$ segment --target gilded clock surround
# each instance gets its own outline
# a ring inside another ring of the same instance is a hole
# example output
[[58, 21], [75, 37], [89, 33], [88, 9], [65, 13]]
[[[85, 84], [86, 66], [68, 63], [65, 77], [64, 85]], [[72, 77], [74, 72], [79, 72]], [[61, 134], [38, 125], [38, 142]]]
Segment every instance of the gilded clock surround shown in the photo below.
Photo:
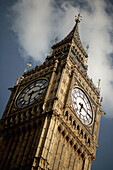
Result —
[[[16, 97], [15, 102], [15, 107], [18, 108], [20, 107], [17, 106], [17, 102], [18, 98], [23, 91], [29, 86], [33, 83], [38, 81], [41, 80], [46, 80], [47, 84], [48, 83], [48, 79], [44, 77], [45, 78], [41, 77], [43, 78], [39, 78], [29, 82], [29, 83], [20, 90]], [[46, 92], [47, 86], [43, 93], [39, 96], [39, 98], [35, 99], [37, 100], [33, 102], [35, 102]], [[24, 106], [27, 107], [29, 105]], [[33, 103], [29, 104], [30, 105]], [[23, 106], [22, 108], [24, 108]]]
[[[74, 85], [71, 91], [71, 96], [70, 100], [71, 102], [70, 103], [74, 113], [76, 114], [74, 107], [73, 109], [72, 96], [72, 91], [74, 88], [78, 88], [79, 89], [84, 93], [88, 100], [90, 104], [92, 112], [92, 122], [89, 124], [84, 126], [90, 126], [88, 127], [92, 126], [92, 125], [94, 122], [94, 106], [93, 108], [92, 103], [88, 95], [90, 94], [87, 94], [85, 90], [81, 87], [77, 85]], [[81, 122], [84, 124], [82, 121]], [[78, 116], [77, 115], [77, 117], [78, 117]]]
[[29, 85], [22, 91], [18, 97], [16, 102], [17, 106], [17, 107], [22, 108], [27, 106], [33, 103], [34, 102], [43, 94], [47, 87], [48, 83], [45, 79], [41, 79], [39, 80], [38, 80], [34, 82]]
[[[79, 14], [74, 27], [70, 33], [61, 41], [53, 45], [50, 53], [43, 64], [32, 69], [24, 73], [20, 79], [13, 88], [9, 88], [12, 92], [2, 118], [0, 121], [0, 169], [35, 169], [42, 170], [40, 169], [49, 170], [63, 169], [78, 170], [90, 170], [92, 163], [95, 159], [96, 150], [98, 146], [97, 144], [100, 120], [101, 116], [104, 112], [102, 110], [102, 98], [100, 98], [100, 92], [98, 88], [97, 89], [87, 74], [87, 68], [86, 61], [88, 58], [88, 54], [84, 49], [80, 39], [78, 25], [80, 21], [80, 14]], [[74, 112], [71, 93], [74, 87], [77, 87], [82, 90], [90, 102], [93, 113], [93, 122], [89, 125], [84, 125]], [[28, 86], [39, 79], [46, 79], [48, 82], [47, 90], [43, 94], [43, 95], [30, 105], [23, 108], [18, 108], [16, 105], [16, 101], [21, 92]]]

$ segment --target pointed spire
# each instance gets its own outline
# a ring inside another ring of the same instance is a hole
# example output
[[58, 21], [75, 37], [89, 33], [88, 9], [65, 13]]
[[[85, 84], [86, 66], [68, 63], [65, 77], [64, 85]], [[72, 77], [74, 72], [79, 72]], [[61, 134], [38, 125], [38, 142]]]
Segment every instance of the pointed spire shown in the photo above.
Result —
[[78, 26], [78, 22], [79, 24], [82, 19], [82, 17], [79, 12], [78, 16], [75, 16], [75, 21], [76, 23], [72, 30], [64, 39], [57, 43], [52, 46], [52, 49], [54, 49], [61, 46], [62, 45], [66, 43], [69, 43], [69, 46], [73, 41], [74, 38], [74, 42], [78, 47], [87, 59], [88, 56], [84, 48], [80, 39]]
[[74, 37], [76, 37], [77, 36], [80, 41], [78, 26], [78, 22], [79, 24], [82, 19], [82, 15], [81, 17], [79, 12], [78, 16], [75, 16], [75, 24], [76, 22], [74, 32]]

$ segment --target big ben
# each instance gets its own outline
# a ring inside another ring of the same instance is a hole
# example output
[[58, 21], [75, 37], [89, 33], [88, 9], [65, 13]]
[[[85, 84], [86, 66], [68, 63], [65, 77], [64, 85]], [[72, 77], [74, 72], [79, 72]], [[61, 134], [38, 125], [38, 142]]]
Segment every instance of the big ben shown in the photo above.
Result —
[[28, 170], [33, 169], [42, 170], [90, 170], [92, 163], [95, 159], [96, 150], [98, 146], [97, 144], [100, 120], [101, 116], [104, 112], [102, 110], [102, 99], [100, 96], [99, 88], [94, 85], [92, 81], [88, 76], [87, 71], [88, 68], [87, 63], [88, 56], [87, 51], [84, 50], [79, 34], [80, 13], [76, 19], [75, 25], [70, 33], [62, 40], [52, 46], [52, 52], [47, 57], [42, 65], [37, 66], [33, 69], [25, 71], [21, 78], [11, 90], [11, 95], [1, 120], [0, 121], [0, 169], [8, 170], [9, 169], [22, 169]]

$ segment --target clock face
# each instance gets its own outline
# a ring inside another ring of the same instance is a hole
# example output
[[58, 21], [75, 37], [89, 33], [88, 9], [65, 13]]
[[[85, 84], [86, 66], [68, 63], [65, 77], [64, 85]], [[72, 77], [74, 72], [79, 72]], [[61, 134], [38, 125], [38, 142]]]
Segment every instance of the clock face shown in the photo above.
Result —
[[47, 80], [43, 79], [39, 79], [41, 80], [38, 80], [28, 85], [20, 94], [17, 99], [16, 103], [17, 107], [21, 108], [25, 107], [30, 104], [32, 103], [39, 98], [46, 89], [48, 85], [48, 84]]
[[75, 111], [77, 115], [82, 122], [83, 123], [86, 125], [88, 125], [92, 123], [93, 119], [93, 115], [91, 105], [89, 101], [89, 100], [85, 94], [80, 88], [76, 87], [72, 90], [72, 104]]

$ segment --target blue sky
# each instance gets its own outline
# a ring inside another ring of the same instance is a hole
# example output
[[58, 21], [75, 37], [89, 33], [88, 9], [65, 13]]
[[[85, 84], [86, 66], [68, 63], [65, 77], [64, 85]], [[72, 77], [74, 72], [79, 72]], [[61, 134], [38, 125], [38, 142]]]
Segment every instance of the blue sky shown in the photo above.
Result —
[[89, 67], [88, 73], [91, 78], [93, 78], [95, 85], [100, 77], [102, 81], [101, 86], [101, 94], [104, 98], [103, 105], [103, 109], [108, 114], [102, 116], [100, 127], [99, 140], [98, 142], [99, 146], [97, 153], [96, 160], [93, 165], [92, 170], [112, 170], [113, 168], [112, 158], [113, 152], [113, 136], [112, 132], [113, 126], [113, 112], [112, 114], [113, 104], [112, 98], [113, 90], [113, 47], [112, 37], [113, 35], [113, 25], [112, 21], [113, 15], [113, 9], [112, 2], [101, 0], [99, 1], [85, 0], [83, 4], [82, 1], [61, 1], [45, 0], [47, 1], [40, 0], [36, 1], [26, 0], [18, 1], [10, 0], [0, 0], [0, 17], [1, 21], [0, 34], [0, 76], [1, 80], [0, 85], [0, 118], [2, 115], [9, 98], [10, 94], [8, 88], [14, 86], [18, 77], [22, 75], [27, 65], [27, 61], [32, 61], [32, 67], [43, 62], [49, 51], [54, 41], [55, 37], [59, 36], [59, 40], [66, 36], [74, 26], [74, 22], [75, 16], [80, 12], [83, 18], [80, 24], [80, 34], [84, 47], [89, 43], [89, 59], [88, 63]]

